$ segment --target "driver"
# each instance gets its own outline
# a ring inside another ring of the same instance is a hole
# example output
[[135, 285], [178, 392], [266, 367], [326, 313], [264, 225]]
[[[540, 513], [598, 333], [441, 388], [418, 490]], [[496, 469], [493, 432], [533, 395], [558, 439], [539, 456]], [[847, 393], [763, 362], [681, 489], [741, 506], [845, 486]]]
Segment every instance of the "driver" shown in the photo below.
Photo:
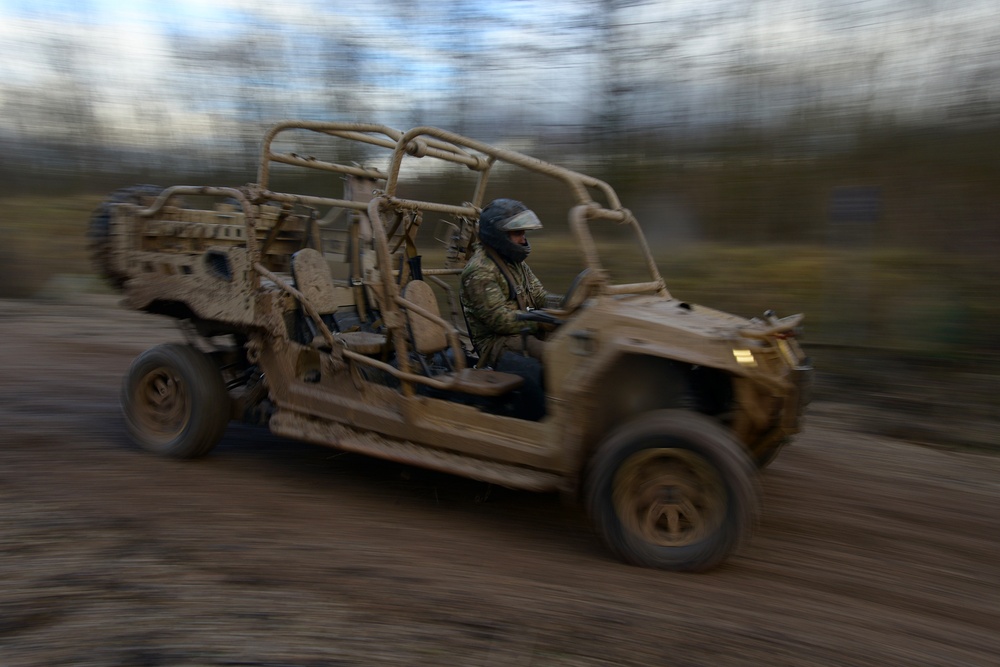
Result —
[[509, 199], [496, 199], [483, 207], [479, 220], [479, 243], [462, 273], [460, 297], [472, 340], [480, 356], [480, 365], [502, 370], [513, 361], [508, 356], [507, 363], [500, 363], [506, 352], [522, 358], [526, 355], [540, 361], [544, 351], [543, 333], [538, 323], [517, 321], [515, 311], [545, 307], [548, 294], [525, 260], [531, 250], [525, 232], [543, 228], [538, 217], [520, 201]]

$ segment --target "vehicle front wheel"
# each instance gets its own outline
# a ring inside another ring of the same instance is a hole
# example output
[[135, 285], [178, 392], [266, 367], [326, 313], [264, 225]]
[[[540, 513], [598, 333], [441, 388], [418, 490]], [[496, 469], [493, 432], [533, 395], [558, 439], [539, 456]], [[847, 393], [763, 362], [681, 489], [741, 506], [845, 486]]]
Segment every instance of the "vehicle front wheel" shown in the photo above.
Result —
[[148, 350], [134, 360], [123, 383], [121, 395], [121, 402], [127, 428], [132, 439], [141, 447], [159, 454], [180, 458], [194, 458], [207, 454], [220, 440], [228, 423], [230, 411], [229, 397], [220, 373], [208, 356], [190, 345], [164, 344]]
[[588, 510], [604, 543], [624, 561], [641, 566], [683, 571], [704, 571], [719, 565], [749, 536], [759, 511], [759, 493], [754, 465], [738, 442], [724, 428], [706, 416], [683, 410], [656, 410], [635, 419], [613, 432], [597, 449], [588, 468], [584, 489]]

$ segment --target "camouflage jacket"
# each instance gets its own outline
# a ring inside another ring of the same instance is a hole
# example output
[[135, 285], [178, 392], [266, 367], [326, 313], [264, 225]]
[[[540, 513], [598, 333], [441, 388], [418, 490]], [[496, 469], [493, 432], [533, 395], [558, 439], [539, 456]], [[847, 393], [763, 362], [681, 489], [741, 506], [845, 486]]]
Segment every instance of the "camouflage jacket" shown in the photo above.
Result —
[[[463, 271], [461, 278], [460, 298], [472, 341], [481, 357], [493, 366], [502, 349], [504, 340], [511, 336], [518, 336], [526, 327], [533, 332], [537, 329], [536, 323], [517, 321], [514, 316], [518, 308], [516, 295], [510, 293], [508, 282], [498, 265], [487, 254], [481, 245], [477, 245], [476, 249]], [[541, 308], [545, 306], [547, 294], [542, 284], [524, 261], [519, 264], [504, 262], [514, 282], [515, 289], [523, 295], [526, 306], [532, 308]]]

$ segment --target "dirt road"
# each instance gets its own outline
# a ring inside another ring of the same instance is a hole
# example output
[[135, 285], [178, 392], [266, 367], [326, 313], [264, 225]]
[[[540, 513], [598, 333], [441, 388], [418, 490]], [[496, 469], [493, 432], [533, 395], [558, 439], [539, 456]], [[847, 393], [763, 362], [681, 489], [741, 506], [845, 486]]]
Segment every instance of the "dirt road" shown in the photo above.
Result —
[[113, 299], [92, 297], [73, 306], [0, 301], [0, 666], [76, 665], [399, 665], [544, 666], [651, 665], [999, 665], [1000, 653], [1000, 457], [920, 447], [860, 432], [849, 427], [851, 405], [814, 403], [805, 433], [763, 475], [763, 521], [750, 545], [721, 569], [705, 575], [680, 575], [629, 567], [608, 557], [580, 513], [553, 496], [520, 493], [271, 437], [263, 431], [233, 425], [212, 456], [197, 462], [170, 461], [141, 452], [127, 442], [118, 409], [119, 382], [133, 355], [157, 342], [179, 338], [168, 323], [118, 310]]

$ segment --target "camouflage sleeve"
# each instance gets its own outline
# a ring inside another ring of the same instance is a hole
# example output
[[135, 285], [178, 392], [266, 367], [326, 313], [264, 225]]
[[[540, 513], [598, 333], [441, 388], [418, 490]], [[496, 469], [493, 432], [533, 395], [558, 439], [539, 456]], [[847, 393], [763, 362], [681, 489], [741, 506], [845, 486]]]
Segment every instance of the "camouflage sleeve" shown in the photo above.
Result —
[[479, 321], [494, 335], [512, 335], [520, 333], [530, 323], [522, 322], [515, 319], [516, 303], [508, 300], [506, 284], [502, 284], [503, 277], [483, 266], [464, 275], [462, 279], [463, 302], [468, 316]]
[[532, 307], [537, 308], [544, 308], [547, 304], [548, 294], [541, 282], [535, 275], [529, 266], [525, 262], [524, 266], [527, 283], [527, 290]]

